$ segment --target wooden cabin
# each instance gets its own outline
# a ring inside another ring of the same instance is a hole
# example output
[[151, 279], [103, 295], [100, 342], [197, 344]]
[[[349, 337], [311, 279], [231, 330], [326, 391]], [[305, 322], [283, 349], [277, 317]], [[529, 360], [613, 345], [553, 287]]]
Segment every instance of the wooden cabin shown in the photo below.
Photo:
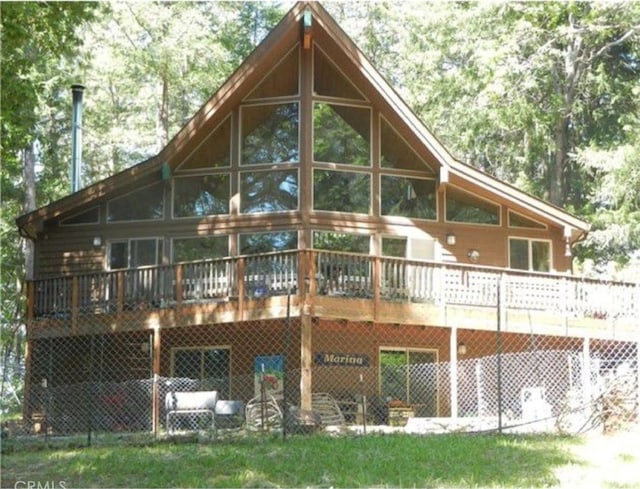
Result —
[[[637, 342], [640, 319], [640, 286], [592, 280], [572, 275], [572, 246], [587, 235], [588, 223], [454, 158], [424, 125], [322, 7], [316, 2], [298, 2], [258, 47], [158, 155], [17, 219], [21, 234], [36, 243], [35, 279], [28, 283], [28, 344], [25, 415], [38, 411], [37, 391], [44, 385], [79, 383], [96, 378], [97, 366], [108, 364], [99, 378], [115, 382], [135, 378], [196, 377], [211, 350], [229, 381], [217, 387], [227, 398], [247, 400], [254, 394], [253, 384], [234, 382], [235, 378], [254, 375], [258, 358], [272, 359], [284, 350], [288, 369], [298, 372], [289, 381], [289, 396], [304, 409], [312, 408], [312, 393], [356, 391], [372, 396], [387, 396], [379, 368], [382, 356], [397, 353], [423, 361], [457, 361], [460, 355], [482, 355], [494, 349], [496, 331], [563, 339], [563, 348], [592, 349], [608, 342]], [[419, 403], [425, 416], [459, 416], [457, 380], [452, 376], [438, 380], [436, 400]], [[183, 358], [195, 358], [195, 373], [184, 367]], [[154, 424], [162, 419], [155, 395]]]

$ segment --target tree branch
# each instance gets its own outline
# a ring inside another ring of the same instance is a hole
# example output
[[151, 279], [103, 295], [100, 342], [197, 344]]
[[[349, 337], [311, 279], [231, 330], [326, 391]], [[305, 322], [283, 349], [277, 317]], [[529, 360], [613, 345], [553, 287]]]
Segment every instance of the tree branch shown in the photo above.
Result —
[[624, 42], [635, 33], [640, 31], [640, 25], [635, 25], [630, 28], [627, 32], [617, 39], [606, 44], [599, 49], [596, 53], [591, 56], [590, 61], [596, 59], [601, 56], [610, 49]]

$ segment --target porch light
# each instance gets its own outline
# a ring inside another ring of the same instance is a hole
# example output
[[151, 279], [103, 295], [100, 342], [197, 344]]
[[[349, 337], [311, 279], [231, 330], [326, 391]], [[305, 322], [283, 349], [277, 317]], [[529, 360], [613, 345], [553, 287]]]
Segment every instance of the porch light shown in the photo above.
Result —
[[446, 241], [448, 245], [455, 245], [456, 243], [456, 237], [454, 234], [450, 233], [446, 235]]
[[98, 247], [102, 245], [102, 240], [100, 236], [96, 236], [94, 237], [92, 242], [94, 247]]
[[461, 342], [462, 343], [459, 343], [457, 348], [457, 352], [459, 356], [466, 355], [467, 351], [467, 347], [465, 343]]
[[572, 252], [570, 243], [568, 237], [565, 242], [565, 257], [570, 257], [572, 256]]
[[467, 255], [471, 262], [477, 262], [480, 256], [480, 252], [476, 249], [472, 249], [468, 251]]

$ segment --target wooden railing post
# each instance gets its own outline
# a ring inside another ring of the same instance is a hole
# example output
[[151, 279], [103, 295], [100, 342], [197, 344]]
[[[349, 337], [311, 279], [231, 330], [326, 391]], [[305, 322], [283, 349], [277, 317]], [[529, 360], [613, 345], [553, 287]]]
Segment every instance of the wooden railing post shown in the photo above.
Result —
[[182, 264], [177, 264], [175, 271], [175, 294], [176, 308], [180, 308], [182, 306], [183, 298], [183, 268]]
[[381, 256], [374, 256], [373, 277], [372, 276], [373, 281], [373, 320], [377, 321], [379, 317], [379, 313], [381, 296], [382, 267], [381, 262]]
[[116, 277], [117, 294], [117, 298], [116, 309], [117, 313], [122, 313], [124, 309], [124, 297], [125, 287], [124, 272], [119, 270]]
[[238, 259], [237, 264], [238, 295], [238, 311], [239, 317], [241, 320], [244, 316], [245, 290], [245, 258], [243, 257]]

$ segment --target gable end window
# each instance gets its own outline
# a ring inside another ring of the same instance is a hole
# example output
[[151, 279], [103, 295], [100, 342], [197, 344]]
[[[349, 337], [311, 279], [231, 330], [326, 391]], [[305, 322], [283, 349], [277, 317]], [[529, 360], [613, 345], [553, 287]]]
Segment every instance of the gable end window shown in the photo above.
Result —
[[100, 220], [100, 207], [94, 207], [86, 211], [74, 215], [61, 220], [61, 226], [81, 225], [88, 224], [99, 224]]
[[494, 203], [467, 192], [450, 187], [446, 191], [446, 221], [486, 225], [500, 225], [500, 206]]
[[345, 164], [359, 166], [370, 166], [371, 162], [370, 156], [371, 136], [371, 118], [370, 109], [335, 104], [315, 103], [313, 116], [314, 132], [314, 161], [319, 162]]
[[124, 196], [109, 201], [107, 207], [107, 222], [128, 221], [158, 220], [163, 218], [164, 189], [164, 184], [161, 182], [130, 193]]
[[538, 229], [547, 229], [547, 225], [544, 224], [524, 216], [513, 211], [509, 210], [508, 215], [508, 223], [509, 227], [515, 228]]

